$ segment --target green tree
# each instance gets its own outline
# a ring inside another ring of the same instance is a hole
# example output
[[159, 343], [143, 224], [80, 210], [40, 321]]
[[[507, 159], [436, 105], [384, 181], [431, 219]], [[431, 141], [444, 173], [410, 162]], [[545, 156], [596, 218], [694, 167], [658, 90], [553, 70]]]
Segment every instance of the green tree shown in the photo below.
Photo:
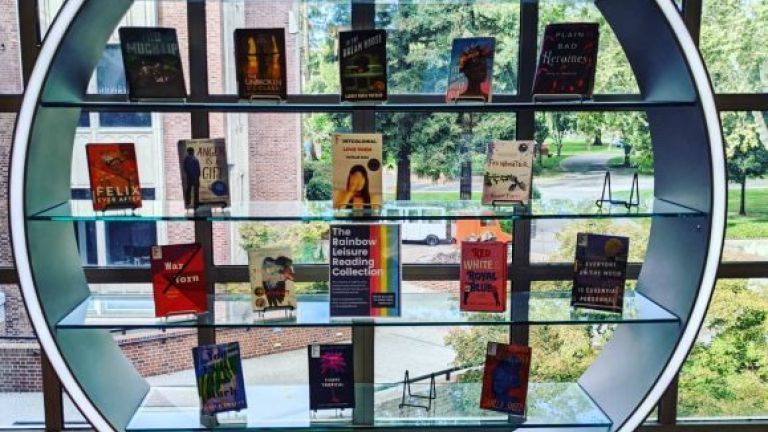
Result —
[[[756, 122], [750, 118], [755, 114], [740, 112], [738, 113], [728, 113], [722, 117], [724, 134], [726, 143], [727, 166], [729, 181], [740, 183], [740, 194], [739, 215], [746, 216], [746, 187], [747, 179], [751, 177], [763, 177], [768, 171], [768, 150], [759, 141]], [[758, 113], [761, 117], [763, 113]]]

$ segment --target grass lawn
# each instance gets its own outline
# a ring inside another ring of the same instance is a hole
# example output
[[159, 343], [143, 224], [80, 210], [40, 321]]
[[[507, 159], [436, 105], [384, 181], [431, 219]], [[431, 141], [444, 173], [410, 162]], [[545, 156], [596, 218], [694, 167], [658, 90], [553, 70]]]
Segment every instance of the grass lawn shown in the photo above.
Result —
[[768, 238], [768, 189], [747, 189], [746, 198], [746, 216], [742, 216], [738, 215], [740, 196], [740, 192], [739, 187], [729, 188], [728, 199], [727, 239], [759, 239]]

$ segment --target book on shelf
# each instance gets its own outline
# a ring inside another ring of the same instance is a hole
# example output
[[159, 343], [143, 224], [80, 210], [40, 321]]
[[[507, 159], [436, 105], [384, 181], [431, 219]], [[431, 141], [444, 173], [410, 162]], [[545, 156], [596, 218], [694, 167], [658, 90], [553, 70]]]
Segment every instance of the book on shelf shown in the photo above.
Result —
[[121, 50], [130, 98], [135, 100], [148, 99], [182, 99], [187, 97], [182, 65], [176, 31], [172, 28], [144, 27], [120, 27], [119, 34], [121, 45]]
[[514, 141], [494, 140], [488, 146], [487, 157], [483, 181], [482, 205], [493, 205], [501, 203], [518, 203], [527, 204], [530, 199], [532, 186], [533, 156], [535, 145], [535, 141]]
[[474, 37], [472, 38], [458, 38], [453, 40], [449, 68], [448, 85], [446, 95], [446, 102], [452, 102], [462, 100], [490, 102], [492, 98], [492, 83], [495, 48], [495, 37]]
[[497, 411], [516, 416], [525, 416], [531, 358], [531, 348], [527, 346], [490, 342], [488, 342], [483, 374], [480, 407], [482, 409]]
[[334, 209], [363, 209], [380, 208], [382, 204], [382, 150], [383, 142], [381, 134], [333, 134], [332, 153], [333, 167], [332, 188], [333, 205]]
[[297, 304], [294, 282], [294, 274], [293, 263], [289, 247], [282, 248], [262, 248], [250, 250], [248, 254], [249, 270], [252, 299], [252, 310], [257, 312], [272, 309], [286, 308], [295, 309]]
[[215, 205], [226, 207], [230, 206], [230, 190], [226, 144], [224, 138], [218, 139], [197, 139], [179, 140], [178, 145], [178, 151], [183, 192], [185, 204], [185, 208], [196, 208], [202, 205]]
[[386, 30], [355, 30], [353, 31], [343, 31], [339, 33], [339, 60], [341, 87], [341, 100], [347, 102], [380, 101], [386, 100], [388, 95], [387, 83]]
[[262, 29], [236, 29], [234, 35], [235, 40], [236, 72], [238, 87], [238, 94], [241, 99], [276, 98], [283, 100], [287, 98], [287, 86], [285, 32], [284, 28], [266, 28]]
[[461, 246], [460, 291], [460, 311], [488, 312], [502, 312], [506, 310], [507, 287], [507, 244], [499, 241], [462, 241]]
[[369, 316], [393, 317], [400, 315], [400, 289], [401, 273], [400, 250], [400, 225], [392, 224], [348, 224], [344, 225], [330, 225], [330, 317]]
[[629, 245], [629, 238], [618, 236], [578, 233], [577, 238], [571, 306], [578, 308], [593, 309], [614, 312], [622, 312]]
[[176, 314], [205, 313], [208, 309], [207, 292], [205, 273], [205, 262], [201, 244], [197, 243], [183, 244], [156, 246], [151, 247], [151, 270], [156, 317], [164, 317]]
[[598, 53], [599, 27], [598, 23], [557, 23], [547, 25], [545, 29], [535, 76], [533, 94], [536, 99], [567, 99], [571, 98], [584, 99], [592, 98]]
[[333, 409], [355, 408], [355, 394], [353, 344], [314, 344], [308, 346], [310, 401], [310, 410]]
[[201, 414], [209, 416], [226, 411], [237, 411], [247, 408], [246, 397], [239, 342], [232, 342], [219, 344], [193, 347], [193, 359], [198, 392], [200, 400]]
[[88, 143], [86, 149], [92, 202], [94, 211], [102, 211], [110, 209], [140, 208], [142, 204], [142, 196], [139, 178], [138, 164], [134, 144], [130, 143], [100, 144]]

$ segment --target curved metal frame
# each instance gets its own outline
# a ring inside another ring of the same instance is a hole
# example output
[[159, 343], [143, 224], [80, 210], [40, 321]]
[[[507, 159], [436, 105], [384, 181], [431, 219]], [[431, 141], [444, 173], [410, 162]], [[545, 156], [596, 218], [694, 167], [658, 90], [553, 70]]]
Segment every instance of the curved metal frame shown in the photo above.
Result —
[[[723, 243], [726, 208], [725, 164], [720, 125], [711, 86], [699, 54], [671, 0], [595, 0], [624, 48], [646, 101], [693, 101], [690, 105], [655, 107], [647, 109], [655, 154], [655, 196], [703, 211], [707, 216], [696, 218], [662, 218], [653, 220], [647, 255], [637, 286], [641, 292], [680, 317], [681, 325], [641, 324], [621, 325], [594, 364], [579, 381], [613, 421], [613, 430], [631, 430], [640, 425], [682, 365], [702, 323], [712, 292]], [[56, 323], [89, 295], [72, 227], [65, 223], [28, 220], [27, 216], [69, 199], [73, 139], [80, 108], [42, 107], [41, 100], [82, 102], [92, 72], [108, 38], [133, 0], [68, 0], [49, 31], [31, 77], [17, 121], [12, 154], [10, 189], [10, 212], [14, 257], [27, 309], [41, 345], [73, 401], [97, 430], [124, 429], [149, 387], [123, 355], [108, 332], [102, 330], [56, 330]]]

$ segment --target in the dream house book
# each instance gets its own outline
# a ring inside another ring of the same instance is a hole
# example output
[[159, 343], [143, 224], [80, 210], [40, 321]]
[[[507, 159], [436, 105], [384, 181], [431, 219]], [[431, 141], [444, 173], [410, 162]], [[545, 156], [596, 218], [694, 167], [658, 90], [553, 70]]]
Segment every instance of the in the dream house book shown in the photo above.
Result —
[[486, 165], [483, 181], [482, 205], [489, 205], [509, 203], [518, 203], [527, 204], [531, 195], [534, 145], [534, 141], [509, 141], [495, 140], [488, 145]]
[[96, 212], [110, 209], [133, 208], [139, 208], [142, 204], [142, 200], [137, 161], [134, 145], [130, 143], [123, 144], [87, 144], [86, 148], [93, 208]]
[[401, 273], [400, 250], [400, 225], [372, 224], [351, 224], [347, 225], [332, 225], [330, 229], [330, 317], [363, 316], [400, 316], [400, 289]]
[[315, 344], [308, 346], [309, 368], [310, 410], [355, 408], [355, 398], [353, 350], [353, 344]]
[[207, 290], [205, 280], [205, 262], [201, 245], [195, 242], [194, 244], [181, 244], [161, 246], [152, 246], [151, 251], [151, 269], [156, 317], [164, 317], [174, 314], [203, 313], [207, 311]]
[[574, 274], [574, 280], [571, 303], [572, 307], [618, 312], [622, 312], [629, 244], [629, 238], [625, 237], [578, 233], [577, 238]]
[[215, 205], [225, 207], [230, 206], [230, 192], [226, 144], [224, 139], [192, 139], [179, 141], [178, 150], [184, 199], [186, 208], [196, 208], [202, 205]]
[[599, 27], [597, 23], [559, 23], [546, 25], [535, 77], [533, 93], [535, 98], [567, 98], [571, 97], [586, 98], [591, 98], [594, 85], [598, 51]]
[[448, 85], [446, 95], [446, 102], [452, 102], [458, 100], [477, 100], [485, 102], [490, 102], [492, 98], [492, 80], [495, 49], [495, 37], [476, 37], [474, 38], [458, 38], [453, 40], [449, 70]]
[[121, 27], [119, 31], [122, 54], [129, 92], [129, 98], [134, 99], [178, 99], [187, 97], [182, 65], [176, 31], [172, 28], [142, 27]]
[[492, 312], [502, 312], [506, 309], [507, 265], [507, 243], [496, 241], [473, 242], [464, 240], [461, 244], [460, 293], [460, 310], [465, 311]]
[[512, 415], [521, 417], [525, 415], [531, 357], [531, 349], [527, 346], [488, 342], [483, 377], [481, 395], [480, 408], [490, 410], [502, 412]]
[[201, 411], [203, 415], [211, 416], [217, 413], [229, 411], [238, 411], [247, 407], [239, 343], [234, 342], [193, 347], [193, 358]]
[[252, 310], [257, 311], [278, 308], [286, 308], [295, 309], [297, 304], [295, 289], [293, 263], [289, 247], [284, 248], [262, 248], [250, 250], [248, 254], [252, 301]]
[[341, 100], [350, 102], [373, 101], [387, 100], [387, 79], [386, 30], [356, 30], [339, 32], [339, 61], [341, 85]]
[[264, 98], [275, 97], [286, 100], [287, 94], [285, 32], [284, 28], [269, 28], [267, 29], [239, 29], [235, 30], [236, 73], [238, 85], [238, 95], [242, 99]]
[[382, 207], [382, 134], [334, 134], [332, 146], [333, 161], [332, 196], [334, 209], [361, 209]]

